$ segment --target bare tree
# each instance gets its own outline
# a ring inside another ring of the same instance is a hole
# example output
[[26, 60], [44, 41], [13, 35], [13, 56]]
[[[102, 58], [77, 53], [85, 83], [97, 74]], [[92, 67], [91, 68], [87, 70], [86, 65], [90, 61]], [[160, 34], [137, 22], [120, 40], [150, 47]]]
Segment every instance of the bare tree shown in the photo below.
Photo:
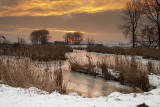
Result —
[[149, 47], [156, 47], [157, 45], [157, 31], [155, 27], [153, 26], [144, 26], [144, 28], [140, 30], [140, 34], [139, 32], [140, 36], [140, 41], [141, 39], [140, 43], [142, 46]]
[[67, 33], [64, 35], [64, 39], [67, 44], [72, 44], [73, 37], [73, 33]]
[[33, 42], [31, 43], [38, 44], [47, 44], [49, 39], [50, 39], [49, 32], [48, 30], [42, 29], [44, 30], [39, 30], [33, 31], [30, 35], [30, 40]]
[[69, 44], [80, 44], [83, 40], [83, 34], [80, 32], [75, 32], [73, 33], [66, 33], [64, 37], [65, 41]]
[[18, 44], [26, 44], [26, 40], [23, 38], [18, 37], [17, 40], [18, 38]]
[[86, 42], [87, 42], [88, 45], [92, 45], [95, 44], [95, 40], [91, 38], [87, 38]]
[[143, 13], [143, 5], [141, 1], [142, 0], [133, 0], [128, 2], [127, 2], [124, 9], [123, 9], [121, 17], [123, 19], [124, 23], [125, 24], [121, 25], [121, 30], [122, 28], [124, 35], [125, 33], [126, 38], [128, 36], [130, 36], [132, 37], [132, 47], [135, 48], [136, 36], [136, 32], [138, 27], [138, 23]]
[[75, 43], [76, 44], [80, 44], [83, 40], [83, 34], [80, 32], [74, 32], [74, 37], [73, 38], [75, 39], [73, 39]]
[[160, 0], [144, 0], [145, 7], [146, 11], [145, 14], [146, 14], [148, 19], [154, 24], [158, 32], [157, 37], [158, 35], [158, 45], [160, 48]]

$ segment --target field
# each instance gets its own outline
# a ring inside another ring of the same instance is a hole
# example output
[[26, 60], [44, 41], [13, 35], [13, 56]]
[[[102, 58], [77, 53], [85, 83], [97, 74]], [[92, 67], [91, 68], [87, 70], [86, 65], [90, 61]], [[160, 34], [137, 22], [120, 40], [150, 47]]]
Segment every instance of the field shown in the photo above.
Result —
[[0, 54], [3, 55], [18, 56], [31, 58], [33, 60], [44, 61], [59, 60], [63, 60], [67, 59], [65, 57], [65, 53], [67, 52], [71, 52], [73, 51], [72, 48], [68, 47], [69, 46], [57, 45], [26, 45], [20, 44], [22, 45], [18, 44], [1, 44], [0, 46], [1, 52]]
[[152, 48], [133, 48], [135, 49], [131, 48], [115, 47], [99, 46], [89, 46], [85, 49], [89, 52], [105, 53], [110, 54], [125, 55], [140, 56], [142, 56], [143, 58], [150, 59], [160, 60], [160, 53], [159, 55], [160, 49]]
[[[69, 105], [67, 106], [82, 106], [86, 107], [91, 106], [101, 107], [106, 106], [129, 106], [134, 107], [144, 103], [149, 106], [159, 106], [160, 80], [160, 61], [151, 56], [147, 57], [142, 53], [135, 53], [139, 50], [129, 49], [112, 48], [104, 47], [94, 48], [89, 47], [85, 50], [72, 50], [72, 48], [68, 46], [52, 45], [46, 46], [48, 45], [1, 45], [0, 68], [0, 97], [4, 99], [0, 99], [0, 104], [5, 104], [5, 106], [23, 106], [43, 106], [43, 102], [46, 101], [45, 106], [66, 106], [67, 102]], [[143, 49], [149, 52], [152, 50], [150, 49]], [[8, 98], [4, 95], [13, 96]], [[159, 52], [156, 49], [152, 51]], [[106, 50], [102, 52], [103, 49], [107, 49]], [[75, 103], [76, 100], [79, 103]], [[20, 99], [22, 101], [20, 104]]]

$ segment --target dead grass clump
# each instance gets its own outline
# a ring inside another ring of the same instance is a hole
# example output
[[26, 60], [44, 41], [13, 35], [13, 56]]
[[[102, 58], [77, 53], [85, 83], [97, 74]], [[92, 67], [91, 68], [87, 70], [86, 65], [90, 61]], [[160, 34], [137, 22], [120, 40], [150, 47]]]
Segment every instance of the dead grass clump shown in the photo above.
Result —
[[64, 79], [62, 70], [61, 66], [62, 66], [60, 61], [59, 65], [60, 63], [59, 68], [60, 66], [59, 71], [55, 71], [54, 74], [55, 78], [56, 88], [57, 86], [59, 91], [62, 95], [63, 94], [67, 93], [67, 88], [66, 84], [63, 83], [63, 81]]
[[102, 76], [103, 75], [105, 79], [110, 80], [115, 80], [117, 79], [113, 76], [111, 74], [108, 70], [110, 68], [108, 66], [104, 61], [101, 65], [100, 63], [100, 68], [102, 72]]
[[[136, 61], [134, 55], [131, 59], [127, 59], [123, 57], [116, 56], [115, 58], [115, 62], [114, 66], [109, 64], [108, 62], [101, 60], [103, 61], [99, 64], [94, 64], [89, 56], [87, 56], [88, 60], [87, 64], [79, 64], [81, 63], [76, 60], [72, 59], [69, 60], [70, 64], [70, 67], [72, 71], [89, 74], [89, 75], [103, 77], [108, 80], [113, 80], [120, 81], [122, 84], [131, 86], [131, 87], [135, 88], [135, 91], [140, 92], [145, 91], [149, 91], [150, 87], [148, 75], [148, 69], [142, 67], [145, 67], [140, 64], [142, 63], [139, 63]], [[112, 67], [114, 70], [109, 71]], [[96, 68], [98, 69], [95, 69]]]
[[33, 60], [45, 61], [56, 60], [62, 60], [66, 59], [65, 54], [67, 52], [71, 52], [73, 51], [71, 47], [60, 45], [27, 45], [13, 44], [15, 45], [10, 44], [4, 45], [5, 44], [1, 45], [2, 55], [19, 56], [24, 57], [28, 57], [32, 59]]
[[133, 56], [131, 61], [130, 61], [126, 59], [127, 60], [122, 59], [124, 60], [121, 59], [117, 61], [119, 61], [119, 65], [117, 65], [117, 69], [119, 72], [119, 79], [118, 79], [122, 84], [126, 84], [137, 89], [137, 88], [143, 91], [149, 91], [150, 87], [149, 83], [148, 72], [145, 71], [145, 70], [138, 68], [139, 66], [137, 62], [135, 60]]
[[151, 73], [155, 74], [156, 73], [155, 70], [154, 66], [151, 61], [148, 61], [147, 67], [148, 73]]
[[[7, 84], [14, 87], [21, 87], [23, 88], [36, 87], [40, 89], [49, 92], [53, 92], [51, 91], [57, 90], [61, 92], [62, 90], [61, 86], [62, 88], [63, 79], [62, 72], [57, 71], [56, 75], [54, 72], [43, 72], [39, 70], [42, 68], [38, 68], [34, 69], [36, 66], [37, 65], [30, 60], [28, 59], [22, 59], [24, 60], [17, 58], [0, 58], [0, 81], [1, 79], [2, 83]], [[57, 81], [61, 82], [61, 84], [57, 86], [56, 84], [56, 80]], [[62, 76], [59, 76], [60, 74]], [[58, 78], [55, 77], [57, 77], [58, 75]], [[64, 90], [63, 91], [64, 93]]]
[[88, 62], [85, 63], [87, 64], [79, 64], [81, 63], [74, 59], [69, 59], [69, 62], [71, 70], [76, 72], [88, 74], [93, 76], [97, 76], [98, 74], [95, 69], [96, 66], [92, 63], [90, 56], [87, 56]]
[[85, 56], [87, 57], [87, 62], [84, 64], [75, 59], [71, 59], [70, 57], [69, 61], [71, 70], [77, 72], [88, 74], [92, 76], [97, 77], [95, 76], [103, 77], [108, 80], [115, 80], [117, 79], [113, 76], [111, 74], [108, 70], [109, 66], [102, 60], [102, 62], [97, 64], [94, 64], [92, 59], [89, 55]]

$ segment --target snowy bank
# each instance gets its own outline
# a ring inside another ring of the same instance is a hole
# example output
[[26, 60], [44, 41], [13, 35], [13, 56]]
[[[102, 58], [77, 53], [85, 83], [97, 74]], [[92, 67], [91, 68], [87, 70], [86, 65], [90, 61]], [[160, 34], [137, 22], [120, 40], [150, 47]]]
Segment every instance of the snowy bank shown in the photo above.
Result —
[[49, 94], [46, 92], [44, 92], [32, 87], [33, 88], [25, 89], [19, 88], [15, 88], [5, 85], [1, 84], [0, 87], [0, 103], [1, 107], [135, 107], [140, 104], [144, 103], [151, 107], [159, 107], [160, 105], [159, 98], [160, 100], [160, 88], [152, 90], [152, 91], [140, 94], [134, 94], [136, 93], [128, 94], [122, 94], [118, 92], [111, 93], [110, 95], [106, 97], [92, 98], [85, 98], [76, 94], [64, 95], [62, 95], [56, 92]]

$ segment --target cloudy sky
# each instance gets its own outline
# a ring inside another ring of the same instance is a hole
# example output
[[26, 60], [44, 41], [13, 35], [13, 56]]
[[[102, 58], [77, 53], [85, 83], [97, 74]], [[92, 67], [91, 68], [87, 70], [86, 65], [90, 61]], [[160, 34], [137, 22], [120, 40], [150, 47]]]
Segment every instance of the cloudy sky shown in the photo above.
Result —
[[34, 30], [41, 29], [45, 29], [49, 30], [50, 34], [51, 38], [52, 37], [51, 41], [62, 40], [63, 40], [63, 35], [68, 32], [80, 31], [83, 32], [84, 38], [92, 38], [96, 40], [96, 42], [110, 43], [117, 42], [122, 42], [127, 41], [123, 35], [121, 30], [118, 27], [122, 22], [119, 16], [121, 12], [120, 11], [124, 6], [124, 5], [128, 0], [0, 0], [0, 34], [4, 35], [6, 38], [12, 41], [16, 41], [18, 36], [19, 37], [24, 37], [27, 41], [29, 38], [30, 33]]

